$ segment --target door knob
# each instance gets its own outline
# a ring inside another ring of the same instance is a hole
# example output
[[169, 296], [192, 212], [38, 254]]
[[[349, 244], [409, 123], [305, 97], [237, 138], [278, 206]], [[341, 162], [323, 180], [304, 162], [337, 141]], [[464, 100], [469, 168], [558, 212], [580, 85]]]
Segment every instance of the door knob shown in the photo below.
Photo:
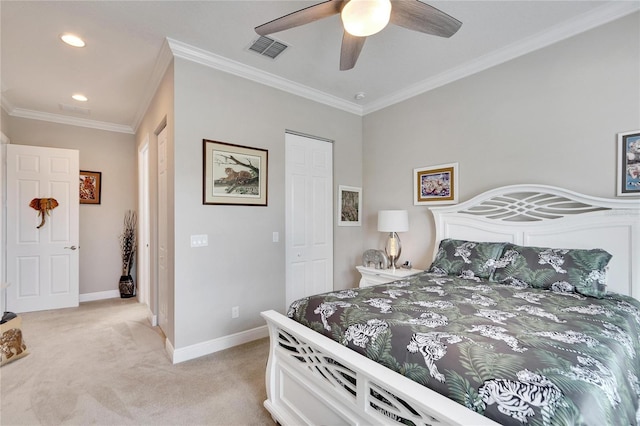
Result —
[[77, 247], [74, 245], [70, 247], [64, 247], [64, 249], [68, 249], [73, 250], [79, 249], [79, 247]]

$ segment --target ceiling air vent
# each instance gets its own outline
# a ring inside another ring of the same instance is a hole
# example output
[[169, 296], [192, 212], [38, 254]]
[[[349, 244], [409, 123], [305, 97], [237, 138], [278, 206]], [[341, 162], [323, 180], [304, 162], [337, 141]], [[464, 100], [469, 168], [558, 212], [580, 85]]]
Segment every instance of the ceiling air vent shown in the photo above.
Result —
[[90, 115], [91, 111], [90, 109], [71, 105], [59, 103], [59, 107], [62, 111], [79, 114], [86, 115]]
[[285, 44], [265, 36], [261, 36], [250, 45], [248, 49], [264, 56], [274, 59], [284, 51], [288, 46]]

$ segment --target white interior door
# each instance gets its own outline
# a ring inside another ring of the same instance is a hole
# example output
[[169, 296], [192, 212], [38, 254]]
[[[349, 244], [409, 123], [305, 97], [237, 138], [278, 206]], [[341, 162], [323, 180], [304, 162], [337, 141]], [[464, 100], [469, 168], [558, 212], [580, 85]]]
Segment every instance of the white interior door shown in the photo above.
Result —
[[168, 260], [167, 256], [168, 248], [167, 193], [168, 189], [167, 174], [167, 129], [166, 127], [157, 135], [158, 147], [158, 226], [157, 232], [158, 238], [158, 245], [157, 249], [158, 257], [158, 324], [166, 333], [168, 330], [169, 312], [168, 314], [169, 294]]
[[285, 141], [286, 228], [286, 306], [298, 298], [333, 290], [333, 214], [332, 143], [330, 142], [286, 132]]
[[6, 254], [6, 147], [10, 142], [8, 137], [0, 131], [0, 308], [2, 312], [6, 311], [4, 286], [6, 282], [6, 269], [5, 265], [6, 257], [5, 252]]
[[[10, 284], [7, 290], [7, 310], [15, 312], [25, 312], [78, 306], [79, 302], [79, 152], [74, 150], [17, 145], [9, 144], [7, 148], [7, 280]], [[30, 205], [35, 198], [54, 198], [59, 205], [45, 216], [45, 224], [38, 228], [42, 219]]]
[[138, 296], [139, 302], [146, 304], [149, 309], [150, 315], [150, 321], [153, 326], [157, 325], [157, 317], [152, 311], [151, 307], [150, 270], [150, 226], [149, 161], [149, 137], [147, 135], [140, 148], [138, 154], [138, 180], [139, 184], [138, 199], [139, 222], [138, 233], [137, 269], [138, 287]]

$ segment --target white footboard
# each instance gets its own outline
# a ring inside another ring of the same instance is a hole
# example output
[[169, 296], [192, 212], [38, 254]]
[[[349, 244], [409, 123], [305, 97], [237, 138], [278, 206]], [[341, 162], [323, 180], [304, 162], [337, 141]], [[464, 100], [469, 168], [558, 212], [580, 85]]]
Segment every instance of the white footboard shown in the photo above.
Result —
[[275, 420], [283, 425], [318, 425], [322, 424], [339, 425], [409, 424], [422, 425], [497, 425], [497, 423], [466, 408], [459, 404], [384, 367], [274, 311], [268, 311], [261, 313], [268, 323], [270, 338], [270, 351], [266, 374], [267, 399], [264, 404]]

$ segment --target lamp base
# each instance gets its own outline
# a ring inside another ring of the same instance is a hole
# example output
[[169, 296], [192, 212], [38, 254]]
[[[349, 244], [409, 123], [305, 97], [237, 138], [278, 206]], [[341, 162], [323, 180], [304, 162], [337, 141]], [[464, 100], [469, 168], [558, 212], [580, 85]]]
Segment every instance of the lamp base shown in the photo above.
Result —
[[399, 259], [401, 252], [401, 243], [398, 234], [395, 232], [390, 232], [387, 241], [385, 248], [385, 252], [389, 260], [389, 269], [397, 269], [397, 262]]
[[398, 259], [397, 255], [396, 257], [389, 256], [389, 265], [388, 269], [390, 269], [394, 270], [398, 268], [397, 263]]

